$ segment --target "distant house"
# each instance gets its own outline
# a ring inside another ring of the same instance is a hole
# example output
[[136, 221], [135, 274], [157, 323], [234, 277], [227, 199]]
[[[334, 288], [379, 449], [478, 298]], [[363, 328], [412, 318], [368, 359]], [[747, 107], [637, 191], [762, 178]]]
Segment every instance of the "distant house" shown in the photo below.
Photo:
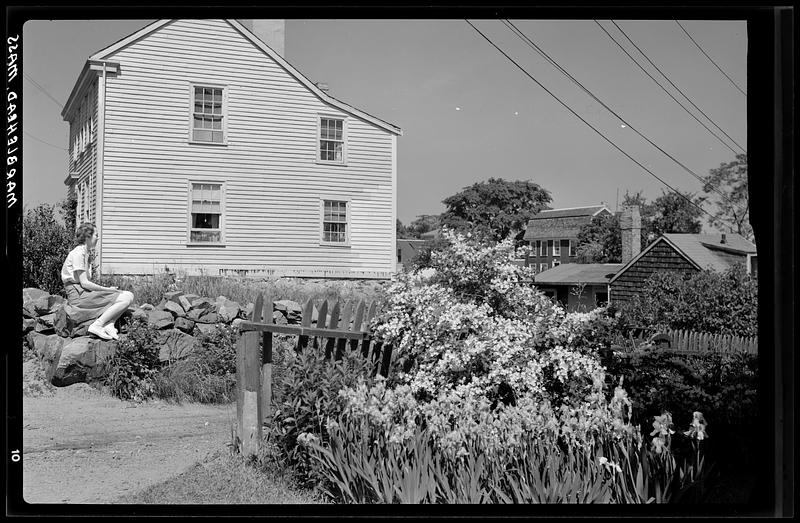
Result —
[[399, 238], [396, 240], [397, 246], [397, 271], [401, 270], [411, 262], [420, 252], [424, 246], [430, 243], [428, 240], [418, 239], [403, 239]]
[[622, 304], [627, 302], [640, 292], [644, 281], [656, 271], [676, 271], [686, 274], [691, 274], [703, 270], [713, 270], [721, 272], [738, 263], [744, 264], [749, 272], [755, 275], [757, 271], [757, 260], [756, 245], [735, 233], [711, 234], [668, 234], [661, 236], [640, 253], [622, 267], [610, 281], [610, 299], [612, 304]]
[[396, 268], [397, 139], [402, 129], [331, 97], [324, 85], [311, 82], [283, 58], [284, 24], [283, 20], [174, 19], [155, 22], [89, 57], [74, 86], [61, 117], [70, 124], [69, 171], [65, 183], [78, 200], [77, 222], [93, 221], [101, 231], [97, 260], [103, 273], [151, 274], [166, 267], [189, 274], [248, 274], [359, 278], [390, 278]]
[[575, 263], [577, 259], [577, 251], [578, 233], [583, 226], [590, 223], [593, 218], [605, 214], [611, 217], [612, 213], [605, 205], [556, 209], [541, 211], [528, 221], [524, 238], [532, 250], [526, 261], [527, 265], [532, 266], [537, 273], [550, 269], [564, 263]]
[[569, 263], [560, 265], [536, 274], [534, 278], [535, 286], [546, 295], [556, 300], [569, 311], [590, 310], [608, 303], [609, 295], [609, 282], [616, 272], [622, 268], [623, 264], [585, 264]]

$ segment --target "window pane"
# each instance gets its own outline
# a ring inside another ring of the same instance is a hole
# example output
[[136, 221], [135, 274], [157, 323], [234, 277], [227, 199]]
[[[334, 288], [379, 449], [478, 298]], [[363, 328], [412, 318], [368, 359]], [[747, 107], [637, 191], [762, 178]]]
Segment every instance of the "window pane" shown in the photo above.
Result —
[[210, 141], [210, 131], [200, 130], [195, 129], [193, 133], [193, 139], [196, 141]]
[[219, 214], [201, 213], [192, 213], [192, 229], [219, 229], [220, 216]]
[[218, 143], [223, 143], [223, 136], [222, 131], [213, 131], [212, 134], [212, 141]]
[[196, 231], [192, 230], [190, 236], [190, 241], [195, 242], [202, 242], [217, 243], [221, 241], [221, 232], [212, 230], [206, 231]]

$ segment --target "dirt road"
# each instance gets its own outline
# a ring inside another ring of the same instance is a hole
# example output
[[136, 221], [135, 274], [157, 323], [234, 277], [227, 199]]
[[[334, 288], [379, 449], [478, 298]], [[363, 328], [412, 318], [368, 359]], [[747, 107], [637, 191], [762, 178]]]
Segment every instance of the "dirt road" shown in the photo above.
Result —
[[122, 495], [137, 491], [181, 473], [210, 454], [219, 451], [226, 452], [230, 437], [230, 430], [236, 419], [236, 405], [208, 406], [195, 404], [175, 405], [159, 401], [137, 404], [122, 401], [82, 384], [56, 389], [53, 396], [23, 397], [23, 497], [29, 503], [111, 503]]

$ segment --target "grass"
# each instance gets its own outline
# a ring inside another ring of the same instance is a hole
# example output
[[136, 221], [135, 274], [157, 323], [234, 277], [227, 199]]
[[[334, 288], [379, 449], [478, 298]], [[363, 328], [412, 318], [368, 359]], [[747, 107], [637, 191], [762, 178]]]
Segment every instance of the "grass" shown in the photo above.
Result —
[[224, 296], [243, 305], [254, 302], [258, 293], [269, 294], [276, 300], [287, 299], [303, 303], [310, 298], [316, 300], [326, 299], [346, 301], [364, 299], [371, 301], [378, 298], [388, 282], [382, 281], [314, 280], [291, 278], [252, 279], [230, 276], [188, 276], [167, 272], [144, 276], [102, 275], [96, 278], [100, 285], [113, 286], [133, 292], [136, 304], [148, 303], [156, 305], [160, 302], [165, 292], [179, 290], [185, 293], [191, 293], [214, 300], [217, 296]]
[[297, 488], [290, 476], [275, 469], [265, 469], [246, 462], [244, 458], [232, 455], [225, 451], [219, 451], [202, 462], [195, 465], [182, 474], [133, 494], [126, 495], [113, 502], [120, 504], [319, 504], [324, 502], [320, 495]]

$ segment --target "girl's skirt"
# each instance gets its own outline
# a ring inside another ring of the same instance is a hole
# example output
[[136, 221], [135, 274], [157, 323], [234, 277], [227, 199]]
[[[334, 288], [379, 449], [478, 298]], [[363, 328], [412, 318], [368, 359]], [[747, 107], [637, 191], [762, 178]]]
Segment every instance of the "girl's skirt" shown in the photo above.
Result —
[[87, 321], [96, 319], [101, 316], [104, 311], [116, 301], [121, 292], [118, 290], [86, 291], [80, 284], [64, 283], [67, 297], [67, 304], [65, 304], [69, 316], [78, 323], [83, 323]]

